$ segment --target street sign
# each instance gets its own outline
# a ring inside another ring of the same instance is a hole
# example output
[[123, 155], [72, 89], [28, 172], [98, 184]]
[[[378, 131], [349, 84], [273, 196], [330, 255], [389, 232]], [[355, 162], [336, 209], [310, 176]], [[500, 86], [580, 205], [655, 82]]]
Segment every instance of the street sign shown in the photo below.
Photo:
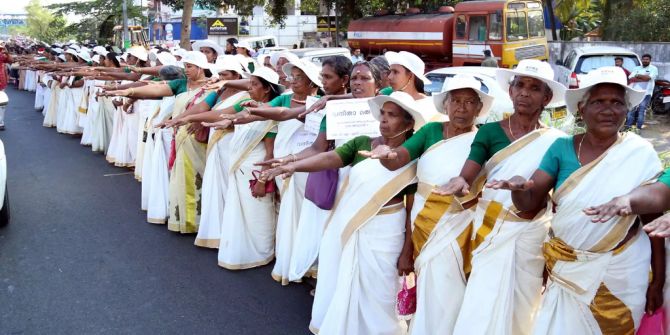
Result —
[[336, 20], [334, 16], [318, 16], [317, 19], [317, 31], [320, 32], [335, 32], [336, 30]]
[[207, 18], [207, 29], [208, 35], [238, 35], [238, 18]]

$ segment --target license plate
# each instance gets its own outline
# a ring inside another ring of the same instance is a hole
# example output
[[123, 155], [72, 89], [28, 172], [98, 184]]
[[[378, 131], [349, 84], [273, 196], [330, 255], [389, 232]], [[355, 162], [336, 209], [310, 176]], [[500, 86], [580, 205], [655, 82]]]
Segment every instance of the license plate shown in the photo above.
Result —
[[667, 103], [670, 102], [670, 96], [665, 97], [663, 99], [663, 103]]
[[557, 109], [552, 111], [551, 114], [551, 119], [555, 121], [555, 120], [559, 120], [565, 118], [567, 115], [567, 110], [564, 108], [560, 108], [562, 109]]

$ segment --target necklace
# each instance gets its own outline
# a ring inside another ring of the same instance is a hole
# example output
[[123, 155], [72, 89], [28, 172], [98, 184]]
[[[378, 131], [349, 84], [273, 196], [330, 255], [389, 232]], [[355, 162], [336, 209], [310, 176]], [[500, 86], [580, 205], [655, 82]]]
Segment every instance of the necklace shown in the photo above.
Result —
[[[511, 126], [511, 115], [508, 119], [508, 127], [510, 134], [514, 141], [518, 139], [513, 133]], [[538, 129], [538, 125], [536, 124], [533, 130], [533, 131]]]
[[578, 146], [577, 156], [578, 160], [580, 163], [581, 165], [581, 150], [583, 142], [586, 136], [586, 134], [584, 134], [580, 141], [579, 145]]

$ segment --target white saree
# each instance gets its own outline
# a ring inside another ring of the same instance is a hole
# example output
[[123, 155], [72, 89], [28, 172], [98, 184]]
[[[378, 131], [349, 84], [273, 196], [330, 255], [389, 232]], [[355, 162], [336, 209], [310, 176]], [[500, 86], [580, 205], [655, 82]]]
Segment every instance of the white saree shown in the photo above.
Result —
[[483, 189], [484, 180], [506, 180], [518, 175], [528, 179], [532, 176], [549, 146], [564, 133], [554, 129], [546, 128], [536, 130], [513, 142], [490, 158], [472, 187], [471, 195], [482, 192], [474, 213], [472, 268], [459, 314], [455, 325], [454, 334], [528, 334], [531, 330], [533, 319], [539, 304], [542, 282], [542, 273], [544, 265], [541, 248], [547, 233], [550, 215], [544, 210], [531, 220], [519, 218], [514, 209], [510, 192], [506, 190]]
[[164, 224], [168, 216], [168, 186], [169, 182], [167, 156], [168, 158], [172, 134], [171, 129], [159, 129], [155, 128], [156, 125], [170, 117], [172, 113], [175, 99], [174, 96], [169, 96], [162, 99], [158, 108], [153, 116], [148, 119], [145, 126], [146, 138], [143, 168], [142, 173], [142, 209], [147, 211], [147, 221], [151, 223]]
[[274, 126], [274, 121], [258, 121], [244, 125], [236, 125], [233, 137], [230, 143], [230, 148], [235, 148], [230, 159], [230, 166], [223, 218], [218, 255], [218, 265], [229, 270], [241, 270], [266, 265], [274, 259], [274, 248], [276, 217], [274, 198], [275, 194], [267, 194], [261, 198], [253, 198], [248, 182], [253, 178], [252, 171], [260, 169], [252, 164], [264, 160], [266, 153], [263, 138]]
[[[271, 275], [274, 280], [284, 285], [289, 285], [289, 272], [292, 254], [296, 243], [301, 243], [296, 238], [297, 231], [299, 226], [301, 210], [304, 202], [304, 196], [308, 173], [297, 172], [281, 184], [281, 202], [277, 222], [276, 243], [275, 252], [276, 260]], [[287, 153], [280, 152], [276, 157], [283, 157], [289, 154], [296, 154], [311, 146], [316, 138], [316, 134], [306, 131], [302, 122], [294, 119], [280, 123], [277, 136], [276, 148], [286, 148]]]
[[661, 171], [661, 164], [655, 151], [650, 143], [634, 134], [628, 133], [597, 159], [572, 173], [553, 195], [556, 209], [552, 222], [552, 239], [544, 244], [544, 252], [550, 279], [533, 329], [533, 334], [590, 334], [594, 335], [633, 334], [639, 326], [644, 311], [650, 264], [650, 243], [648, 237], [637, 228], [636, 235], [622, 245], [621, 244], [635, 220], [635, 216], [615, 217], [606, 223], [594, 223], [583, 212], [584, 208], [607, 202], [614, 197], [624, 195], [653, 178]]
[[397, 272], [397, 263], [405, 238], [406, 211], [403, 202], [382, 207], [416, 179], [416, 161], [394, 171], [388, 171], [378, 160], [366, 159], [351, 168], [347, 185], [338, 198], [321, 245], [319, 274], [312, 314], [311, 330], [323, 335], [388, 334], [405, 334], [407, 324], [398, 318], [395, 310], [396, 296], [400, 288], [399, 278]]
[[471, 144], [477, 132], [471, 132], [436, 143], [427, 150], [419, 159], [417, 165], [418, 191], [415, 197], [411, 215], [413, 226], [412, 238], [414, 242], [415, 254], [415, 271], [417, 275], [417, 308], [410, 324], [410, 334], [451, 334], [459, 312], [465, 290], [470, 263], [472, 222], [473, 211], [459, 207], [459, 202], [453, 198], [430, 193], [434, 187], [446, 184], [450, 179], [459, 175], [460, 171], [468, 156]]
[[60, 107], [61, 94], [62, 90], [59, 85], [57, 81], [52, 79], [49, 83], [51, 87], [51, 92], [49, 101], [48, 106], [49, 107], [45, 106], [44, 112], [43, 127], [56, 127], [57, 123], [57, 117], [58, 111]]
[[[230, 157], [232, 154], [230, 143], [234, 135], [233, 129], [223, 129], [217, 130], [211, 129], [207, 149], [207, 157], [203, 179], [202, 200], [202, 212], [199, 229], [194, 244], [197, 246], [209, 248], [218, 248], [220, 241], [221, 231], [221, 227], [223, 220], [223, 213], [225, 206], [225, 197], [228, 185], [228, 173], [230, 169]], [[242, 100], [250, 98], [247, 91], [241, 91], [221, 101], [211, 108], [211, 110], [222, 110], [233, 106]]]
[[149, 119], [155, 114], [159, 107], [161, 100], [155, 100], [143, 99], [135, 102], [134, 107], [134, 111], [137, 115], [138, 119], [135, 143], [135, 166], [134, 173], [135, 179], [141, 182], [142, 180], [142, 175], [144, 164], [144, 159], [146, 139], [145, 137], [146, 131], [146, 126]]

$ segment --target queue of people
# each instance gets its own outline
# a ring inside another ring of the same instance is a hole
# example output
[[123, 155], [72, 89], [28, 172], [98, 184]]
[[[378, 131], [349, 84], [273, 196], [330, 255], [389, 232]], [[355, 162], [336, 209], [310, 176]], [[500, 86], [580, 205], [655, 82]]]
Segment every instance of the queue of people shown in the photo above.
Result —
[[[99, 46], [57, 45], [39, 55], [13, 55], [21, 67], [24, 89], [37, 90], [35, 107], [43, 110], [45, 127], [82, 138], [81, 144], [103, 154], [111, 164], [131, 168], [142, 185], [142, 209], [147, 210], [147, 220], [194, 239], [195, 246], [218, 249], [218, 265], [233, 272], [274, 263], [272, 278], [282, 285], [317, 278], [309, 330], [318, 334], [631, 334], [637, 330], [645, 313], [652, 314], [663, 307], [666, 278], [666, 254], [663, 237], [670, 235], [670, 218], [659, 214], [670, 208], [670, 171], [664, 171], [652, 145], [634, 133], [621, 133], [629, 111], [644, 100], [645, 92], [628, 87], [626, 74], [618, 67], [606, 67], [586, 74], [581, 88], [567, 90], [556, 81], [549, 63], [523, 59], [515, 69], [497, 69], [497, 81], [514, 103], [510, 118], [481, 125], [495, 100], [472, 75], [456, 75], [443, 93], [427, 97], [425, 67], [421, 58], [404, 50], [353, 64], [347, 57], [335, 56], [316, 65], [285, 51], [272, 54], [267, 61], [255, 62], [242, 42], [233, 44], [239, 55], [229, 55], [212, 41], [194, 42], [193, 51], [133, 48], [120, 55]], [[328, 118], [319, 112], [334, 100], [363, 99], [378, 124], [378, 134], [336, 140], [328, 137]], [[585, 121], [586, 133], [569, 135], [540, 123], [540, 114], [545, 107], [562, 104]], [[397, 314], [397, 296], [407, 278], [416, 277], [416, 311], [409, 322]], [[306, 119], [317, 117], [318, 132], [307, 126]]]

